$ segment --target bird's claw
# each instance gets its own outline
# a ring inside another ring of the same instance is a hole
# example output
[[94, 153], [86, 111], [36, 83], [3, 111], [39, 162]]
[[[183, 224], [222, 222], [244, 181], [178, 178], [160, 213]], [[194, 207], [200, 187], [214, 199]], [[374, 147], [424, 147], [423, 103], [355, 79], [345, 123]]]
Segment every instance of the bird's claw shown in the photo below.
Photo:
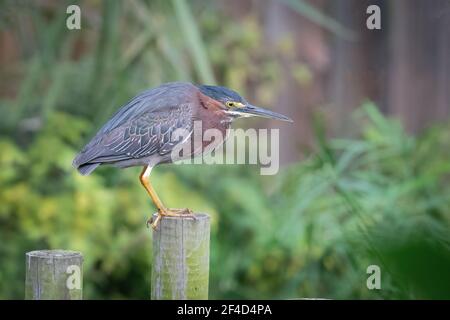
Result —
[[162, 217], [175, 217], [190, 218], [196, 221], [198, 219], [190, 209], [186, 208], [187, 209], [169, 209], [165, 211], [159, 209], [155, 219], [154, 220], [154, 216], [150, 217], [147, 221], [146, 224], [147, 228], [149, 228], [149, 224], [154, 230], [156, 230]]
[[146, 227], [149, 228], [149, 226], [152, 226], [153, 228], [153, 216], [152, 216], [148, 219], [147, 219], [146, 223]]
[[193, 212], [193, 211], [187, 208], [185, 209], [179, 210], [181, 211], [180, 214], [188, 218], [192, 218], [193, 220], [197, 220], [197, 218]]

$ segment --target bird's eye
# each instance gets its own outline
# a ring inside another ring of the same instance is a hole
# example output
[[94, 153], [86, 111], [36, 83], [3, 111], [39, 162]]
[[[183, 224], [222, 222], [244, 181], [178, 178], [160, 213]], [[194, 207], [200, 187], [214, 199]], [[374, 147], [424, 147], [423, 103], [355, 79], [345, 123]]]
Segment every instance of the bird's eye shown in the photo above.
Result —
[[227, 107], [234, 107], [234, 102], [230, 101], [226, 102]]

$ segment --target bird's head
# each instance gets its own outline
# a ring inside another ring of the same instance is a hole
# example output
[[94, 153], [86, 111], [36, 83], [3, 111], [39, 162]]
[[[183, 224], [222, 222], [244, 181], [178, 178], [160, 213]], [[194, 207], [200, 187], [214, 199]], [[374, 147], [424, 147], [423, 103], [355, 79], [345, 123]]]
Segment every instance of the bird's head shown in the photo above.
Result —
[[250, 104], [236, 92], [225, 87], [206, 85], [200, 85], [199, 90], [205, 95], [219, 102], [222, 109], [226, 114], [234, 118], [256, 116], [291, 122], [291, 119], [281, 114], [259, 107]]

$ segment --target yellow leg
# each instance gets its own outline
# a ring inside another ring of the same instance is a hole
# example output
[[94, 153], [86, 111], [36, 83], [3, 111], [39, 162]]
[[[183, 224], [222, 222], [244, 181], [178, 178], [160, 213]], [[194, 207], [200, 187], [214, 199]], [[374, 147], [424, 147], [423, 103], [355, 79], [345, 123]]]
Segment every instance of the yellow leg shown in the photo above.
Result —
[[158, 213], [156, 218], [153, 222], [151, 217], [147, 222], [147, 225], [151, 223], [152, 228], [156, 229], [159, 223], [163, 216], [180, 217], [180, 216], [184, 217], [193, 218], [195, 219], [195, 215], [193, 215], [191, 209], [167, 209], [162, 203], [156, 192], [150, 182], [149, 177], [152, 167], [146, 166], [143, 170], [140, 175], [140, 182], [144, 187], [154, 203], [158, 210]]
[[151, 198], [156, 207], [157, 207], [158, 211], [167, 211], [167, 210], [164, 205], [163, 205], [156, 192], [150, 183], [149, 178], [150, 173], [152, 168], [148, 166], [144, 167], [142, 172], [141, 173], [139, 178], [141, 183], [144, 187]]

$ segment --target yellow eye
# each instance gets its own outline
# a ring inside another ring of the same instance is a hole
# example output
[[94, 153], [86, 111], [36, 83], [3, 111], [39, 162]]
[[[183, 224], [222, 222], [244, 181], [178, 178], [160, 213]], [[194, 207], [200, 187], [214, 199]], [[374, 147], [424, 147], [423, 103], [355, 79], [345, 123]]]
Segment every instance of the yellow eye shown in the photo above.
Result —
[[234, 102], [230, 101], [229, 101], [227, 102], [226, 103], [227, 107], [234, 107], [235, 106]]

